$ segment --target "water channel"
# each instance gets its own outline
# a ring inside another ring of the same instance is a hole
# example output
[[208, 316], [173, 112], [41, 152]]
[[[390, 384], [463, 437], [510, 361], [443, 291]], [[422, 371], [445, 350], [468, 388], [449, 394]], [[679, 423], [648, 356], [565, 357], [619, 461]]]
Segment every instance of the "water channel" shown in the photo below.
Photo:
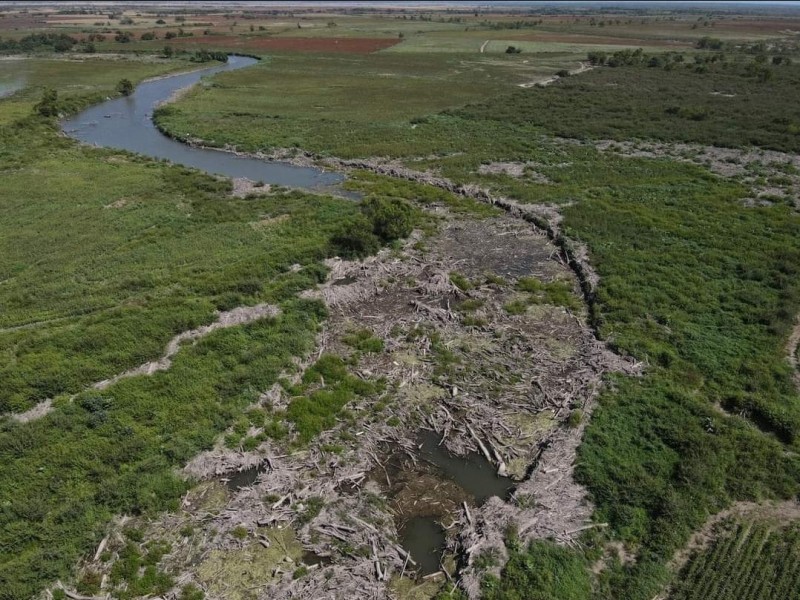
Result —
[[345, 179], [341, 174], [311, 167], [302, 167], [283, 162], [261, 160], [212, 149], [193, 147], [165, 136], [156, 127], [152, 120], [153, 110], [180, 90], [198, 83], [203, 77], [247, 67], [257, 63], [256, 59], [239, 56], [230, 56], [226, 64], [150, 80], [141, 83], [130, 96], [112, 99], [93, 106], [63, 121], [62, 130], [68, 135], [85, 143], [129, 151], [206, 171], [213, 174], [236, 178], [242, 178], [290, 187], [321, 190], [332, 188]]

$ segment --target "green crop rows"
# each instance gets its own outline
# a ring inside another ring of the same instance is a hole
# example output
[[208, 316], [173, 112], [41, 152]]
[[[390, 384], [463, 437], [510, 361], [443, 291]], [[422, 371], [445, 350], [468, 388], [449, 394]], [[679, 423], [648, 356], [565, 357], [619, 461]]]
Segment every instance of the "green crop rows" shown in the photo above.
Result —
[[689, 561], [669, 600], [691, 600], [701, 598], [708, 600], [784, 600], [800, 597], [800, 527], [796, 524], [783, 529], [766, 522], [728, 522], [723, 524], [723, 530], [712, 546]]

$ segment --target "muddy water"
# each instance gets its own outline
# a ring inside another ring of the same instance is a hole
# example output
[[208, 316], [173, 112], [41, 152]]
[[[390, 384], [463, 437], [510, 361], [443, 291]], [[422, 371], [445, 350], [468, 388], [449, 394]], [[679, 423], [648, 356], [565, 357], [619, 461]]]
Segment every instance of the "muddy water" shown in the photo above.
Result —
[[177, 91], [198, 83], [202, 77], [251, 66], [258, 61], [249, 57], [231, 56], [227, 64], [148, 81], [139, 85], [131, 96], [105, 101], [63, 121], [62, 128], [67, 135], [86, 143], [134, 152], [158, 159], [166, 159], [174, 163], [197, 168], [213, 174], [299, 188], [322, 190], [332, 187], [344, 180], [343, 175], [308, 167], [300, 167], [282, 162], [260, 160], [211, 149], [195, 148], [169, 138], [158, 131], [151, 118], [155, 107], [168, 99]]
[[263, 463], [234, 473], [226, 477], [225, 484], [230, 491], [235, 491], [241, 488], [253, 485], [261, 474], [267, 471], [268, 467], [267, 463]]
[[486, 460], [484, 456], [478, 453], [473, 453], [463, 457], [456, 456], [448, 452], [443, 445], [440, 445], [441, 437], [432, 431], [425, 430], [420, 436], [421, 446], [419, 453], [421, 458], [432, 464], [447, 477], [452, 480], [472, 497], [476, 505], [482, 505], [489, 497], [497, 496], [505, 500], [513, 486], [513, 482], [509, 478], [497, 476], [495, 467]]
[[439, 571], [446, 536], [441, 522], [450, 523], [463, 502], [473, 505], [480, 505], [494, 495], [505, 500], [514, 486], [513, 480], [496, 475], [496, 468], [479, 453], [474, 453], [461, 457], [451, 454], [440, 443], [442, 438], [434, 432], [426, 430], [420, 434], [417, 441], [419, 448], [417, 455], [421, 462], [415, 467], [404, 460], [401, 464], [390, 460], [388, 477], [396, 482], [389, 491], [401, 516], [398, 528], [401, 544], [418, 564], [417, 570], [421, 576]]
[[403, 524], [399, 532], [402, 546], [409, 552], [416, 563], [419, 574], [424, 576], [439, 571], [441, 558], [445, 548], [446, 539], [444, 529], [433, 517], [414, 517]]

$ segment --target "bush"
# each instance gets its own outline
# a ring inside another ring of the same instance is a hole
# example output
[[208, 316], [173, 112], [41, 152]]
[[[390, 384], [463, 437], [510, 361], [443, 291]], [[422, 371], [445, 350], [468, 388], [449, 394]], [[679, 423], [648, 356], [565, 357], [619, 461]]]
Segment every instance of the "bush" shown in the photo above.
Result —
[[380, 240], [373, 232], [372, 223], [362, 215], [357, 215], [354, 220], [341, 226], [331, 239], [332, 252], [343, 258], [350, 259], [361, 258], [376, 253], [380, 247]]
[[127, 78], [122, 78], [118, 83], [116, 87], [117, 92], [124, 96], [129, 96], [133, 93], [134, 89], [133, 83]]
[[372, 224], [373, 233], [385, 242], [407, 237], [413, 229], [415, 220], [413, 207], [407, 202], [398, 198], [383, 198], [373, 197], [364, 201], [361, 206], [362, 211]]
[[522, 52], [521, 48], [511, 45], [510, 44], [505, 51], [505, 53], [510, 54], [518, 54]]
[[46, 117], [58, 116], [58, 96], [56, 90], [49, 88], [43, 92], [42, 99], [34, 106], [34, 110], [39, 114]]
[[153, 32], [145, 32], [141, 34], [140, 39], [143, 41], [148, 41], [156, 39], [156, 34]]

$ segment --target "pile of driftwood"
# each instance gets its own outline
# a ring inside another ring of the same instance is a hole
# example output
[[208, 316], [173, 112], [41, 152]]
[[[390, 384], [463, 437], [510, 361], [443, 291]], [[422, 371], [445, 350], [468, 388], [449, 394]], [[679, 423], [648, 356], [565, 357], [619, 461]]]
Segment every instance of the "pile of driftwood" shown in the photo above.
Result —
[[[420, 427], [438, 431], [446, 447], [455, 454], [480, 453], [503, 475], [519, 479], [511, 500], [492, 498], [481, 505], [454, 495], [446, 525], [449, 549], [461, 557], [460, 586], [476, 598], [482, 573], [473, 568], [476, 557], [491, 551], [502, 560], [505, 555], [504, 533], [513, 524], [523, 539], [550, 536], [569, 544], [590, 522], [591, 508], [571, 475], [575, 452], [603, 375], [610, 370], [635, 371], [635, 366], [610, 353], [596, 339], [581, 314], [546, 306], [525, 315], [510, 315], [503, 307], [517, 295], [513, 279], [501, 284], [478, 281], [466, 292], [453, 284], [449, 275], [457, 264], [471, 274], [485, 271], [479, 254], [429, 239], [426, 253], [415, 249], [415, 236], [399, 254], [385, 252], [363, 262], [329, 261], [329, 282], [309, 294], [322, 299], [332, 312], [309, 364], [326, 351], [348, 357], [355, 351], [343, 341], [355, 329], [368, 329], [385, 344], [383, 352], [360, 355], [352, 371], [361, 378], [386, 378], [386, 392], [378, 398], [360, 398], [347, 407], [356, 417], [321, 435], [306, 451], [290, 453], [270, 441], [249, 452], [218, 448], [192, 459], [185, 473], [201, 479], [216, 478], [256, 466], [262, 471], [252, 485], [229, 492], [222, 507], [211, 511], [195, 506], [189, 495], [180, 513], [167, 515], [149, 528], [149, 536], [191, 525], [203, 536], [201, 545], [185, 539], [164, 561], [182, 573], [178, 580], [204, 586], [195, 569], [212, 551], [231, 551], [246, 545], [270, 545], [269, 529], [291, 527], [304, 549], [317, 556], [302, 577], [293, 577], [293, 568], [275, 568], [272, 579], [253, 592], [262, 598], [387, 597], [387, 579], [414, 571], [415, 561], [398, 543], [398, 507], [386, 493], [399, 494], [387, 464], [387, 452], [403, 452], [413, 464]], [[552, 257], [549, 269], [584, 293], [592, 278], [577, 280], [559, 248], [541, 235], [542, 255]], [[486, 221], [482, 233], [488, 245], [508, 231], [509, 216]], [[292, 400], [276, 385], [262, 395], [261, 402], [274, 410], [284, 408]], [[459, 307], [465, 300], [473, 300], [472, 325]], [[569, 427], [565, 423], [575, 409], [582, 409], [585, 418]]]

